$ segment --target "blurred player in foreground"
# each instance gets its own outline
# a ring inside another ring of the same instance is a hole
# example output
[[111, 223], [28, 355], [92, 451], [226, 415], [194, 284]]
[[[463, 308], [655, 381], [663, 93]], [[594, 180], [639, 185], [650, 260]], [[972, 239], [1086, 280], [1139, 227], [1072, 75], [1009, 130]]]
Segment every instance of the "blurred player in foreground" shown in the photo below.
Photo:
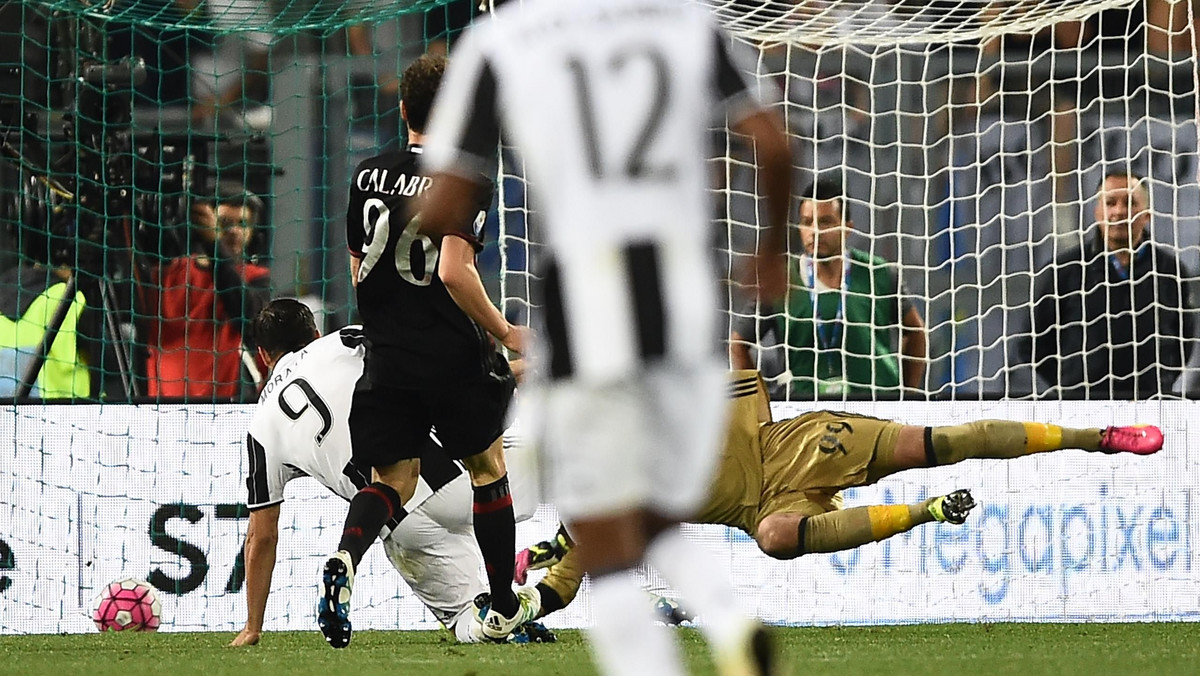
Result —
[[[777, 559], [790, 559], [806, 554], [842, 551], [888, 538], [932, 521], [962, 524], [975, 503], [968, 491], [960, 490], [913, 504], [860, 506], [842, 510], [840, 492], [849, 488], [872, 484], [885, 477], [905, 470], [953, 464], [972, 458], [1008, 459], [1069, 448], [1104, 453], [1152, 454], [1163, 448], [1163, 434], [1158, 427], [1141, 425], [1078, 430], [1040, 423], [982, 420], [954, 426], [922, 427], [840, 412], [820, 411], [773, 423], [764, 384], [756, 371], [736, 371], [731, 374], [730, 392], [734, 412], [726, 433], [724, 453], [707, 502], [695, 522], [733, 526], [754, 537], [763, 552]], [[565, 556], [538, 585], [544, 614], [564, 607], [575, 595], [584, 571], [569, 553], [571, 541], [561, 530], [555, 537], [517, 554], [517, 582], [524, 584], [527, 570], [549, 566]]]
[[728, 576], [719, 560], [683, 537], [677, 525], [700, 507], [717, 461], [725, 410], [718, 333], [719, 317], [706, 160], [712, 124], [725, 125], [753, 142], [770, 219], [756, 259], [759, 287], [781, 297], [785, 286], [784, 238], [790, 188], [791, 154], [779, 118], [755, 98], [756, 86], [731, 60], [729, 41], [704, 8], [672, 0], [529, 0], [508, 5], [466, 31], [456, 47], [430, 123], [425, 159], [435, 182], [420, 210], [421, 230], [432, 235], [451, 234], [467, 216], [480, 172], [494, 163], [502, 127], [524, 166], [544, 219], [536, 272], [544, 285], [533, 300], [542, 340], [535, 341], [522, 418], [538, 435], [553, 501], [578, 539], [580, 554], [593, 580], [591, 645], [601, 673], [670, 676], [683, 671], [672, 636], [655, 628], [634, 574], [643, 563], [654, 567], [707, 619], [703, 629], [722, 674], [773, 674], [780, 665], [767, 631], [739, 611]]
[[[292, 299], [272, 301], [251, 323], [260, 356], [272, 368], [247, 435], [249, 466], [247, 507], [251, 510], [245, 549], [247, 623], [231, 645], [250, 645], [259, 642], [274, 568], [279, 518], [287, 482], [307, 475], [348, 501], [367, 483], [370, 470], [353, 463], [348, 421], [355, 384], [363, 370], [365, 352], [362, 328], [352, 326], [320, 339], [309, 308]], [[421, 461], [417, 492], [407, 505], [411, 512], [402, 522], [386, 524], [379, 535], [389, 559], [417, 596], [460, 642], [477, 642], [484, 639], [472, 600], [487, 589], [479, 577], [482, 560], [472, 532], [470, 480], [460, 466], [448, 458], [430, 438], [419, 451]], [[518, 449], [511, 464], [513, 481], [521, 486], [515, 506], [518, 519], [527, 519], [537, 508], [534, 481], [530, 455]], [[517, 640], [544, 640], [554, 638], [542, 628], [526, 624], [518, 627]]]

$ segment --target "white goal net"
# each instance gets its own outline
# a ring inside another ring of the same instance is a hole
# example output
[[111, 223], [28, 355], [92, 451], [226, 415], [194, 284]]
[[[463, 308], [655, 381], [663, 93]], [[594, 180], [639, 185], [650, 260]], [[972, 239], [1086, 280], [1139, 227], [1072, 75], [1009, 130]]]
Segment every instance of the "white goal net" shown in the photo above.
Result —
[[[752, 362], [771, 378], [777, 397], [810, 400], [817, 392], [837, 398], [1051, 396], [1116, 399], [1187, 395], [1195, 327], [1191, 278], [1200, 262], [1200, 187], [1197, 182], [1196, 71], [1190, 3], [1148, 2], [913, 0], [763, 2], [704, 0], [757, 59], [759, 80], [775, 87], [795, 153], [797, 193], [820, 177], [843, 186], [852, 230], [846, 246], [900, 280], [901, 303], [880, 294], [890, 286], [876, 277], [862, 289], [851, 283], [847, 300], [818, 303], [815, 322], [796, 207], [791, 220], [794, 274], [788, 301], [780, 307], [749, 304], [734, 289], [729, 296], [729, 327]], [[728, 272], [752, 250], [762, 218], [750, 148], [726, 137], [714, 155], [715, 201]], [[1100, 220], [1144, 224], [1149, 242], [1128, 263], [1107, 253], [1096, 209], [1100, 179], [1113, 172], [1143, 176], [1151, 214], [1139, 219], [1105, 216]], [[507, 155], [502, 182], [506, 303], [516, 313], [528, 299], [528, 210], [522, 176]], [[925, 328], [904, 331], [910, 306]], [[870, 303], [853, 300], [860, 291]]]

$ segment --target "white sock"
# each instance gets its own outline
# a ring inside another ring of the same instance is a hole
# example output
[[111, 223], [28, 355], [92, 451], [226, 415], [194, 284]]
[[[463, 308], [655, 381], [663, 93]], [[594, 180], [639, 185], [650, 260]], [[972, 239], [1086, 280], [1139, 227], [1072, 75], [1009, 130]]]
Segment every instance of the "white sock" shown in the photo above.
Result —
[[702, 621], [701, 628], [712, 648], [721, 650], [737, 646], [744, 640], [752, 621], [741, 612], [737, 605], [729, 573], [715, 556], [701, 546], [687, 540], [677, 527], [659, 535], [646, 550], [645, 562], [654, 567], [681, 596], [680, 603], [688, 611], [698, 616]]
[[594, 626], [589, 632], [589, 639], [600, 673], [606, 676], [619, 676], [651, 674], [669, 676], [680, 676], [684, 674], [674, 640], [667, 628], [653, 623], [653, 608], [630, 571], [607, 574], [592, 580], [590, 595]]

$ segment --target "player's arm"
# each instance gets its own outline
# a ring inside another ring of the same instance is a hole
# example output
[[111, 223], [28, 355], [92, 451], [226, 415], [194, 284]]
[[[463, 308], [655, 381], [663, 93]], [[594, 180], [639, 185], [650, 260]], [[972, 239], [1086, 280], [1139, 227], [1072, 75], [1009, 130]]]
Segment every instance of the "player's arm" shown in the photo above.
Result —
[[731, 128], [737, 133], [749, 137], [754, 143], [759, 169], [759, 184], [767, 203], [768, 229], [759, 245], [759, 252], [782, 254], [785, 250], [786, 230], [790, 200], [792, 156], [789, 142], [783, 130], [781, 117], [776, 113], [764, 108], [756, 111], [734, 123]]
[[748, 138], [753, 142], [759, 169], [758, 184], [767, 203], [768, 228], [759, 241], [756, 253], [755, 268], [760, 296], [772, 299], [782, 298], [786, 291], [786, 232], [791, 190], [792, 156], [790, 144], [784, 130], [781, 116], [763, 105], [753, 93], [753, 85], [736, 65], [730, 53], [727, 38], [717, 29], [711, 34], [715, 43], [712, 76], [712, 85], [732, 131]]
[[737, 330], [731, 332], [729, 344], [729, 355], [731, 368], [738, 370], [755, 368], [751, 354], [749, 343], [747, 338], [742, 336]]
[[902, 377], [904, 387], [916, 390], [923, 390], [927, 353], [927, 337], [923, 319], [907, 291], [898, 269], [894, 268], [890, 271], [896, 281], [896, 292], [899, 297], [899, 307], [901, 328], [900, 339]]
[[256, 645], [259, 641], [263, 626], [266, 607], [276, 560], [276, 549], [278, 538], [278, 522], [281, 504], [274, 504], [251, 512], [244, 549], [245, 583], [247, 607], [247, 618], [245, 626], [229, 646]]
[[752, 138], [759, 167], [759, 185], [767, 202], [768, 228], [758, 243], [755, 261], [756, 277], [761, 297], [774, 300], [782, 299], [786, 292], [786, 228], [790, 198], [792, 163], [790, 146], [778, 115], [771, 111], [762, 109], [732, 125], [733, 131]]
[[450, 235], [462, 229], [464, 223], [470, 222], [476, 213], [476, 201], [475, 197], [483, 184], [482, 182], [454, 174], [437, 172], [432, 175], [432, 185], [423, 195], [419, 206], [420, 231], [431, 236]]
[[460, 309], [507, 348], [519, 353], [524, 349], [524, 328], [511, 325], [490, 300], [475, 264], [475, 253], [474, 243], [461, 236], [448, 236], [443, 238], [438, 266], [439, 277]]
[[[259, 642], [276, 558], [276, 546], [278, 538], [278, 522], [284, 487], [291, 477], [275, 454], [268, 454], [266, 448], [252, 431], [246, 435], [249, 475], [246, 483], [248, 490], [246, 505], [251, 510], [248, 530], [244, 547], [245, 584], [248, 613], [245, 626], [229, 646], [253, 645]], [[251, 424], [252, 430], [263, 425], [260, 408]]]
[[[365, 254], [365, 231], [363, 225], [363, 197], [361, 191], [351, 185], [347, 208], [346, 225], [347, 243], [352, 287], [357, 287], [360, 268]], [[362, 169], [361, 164], [356, 170], [355, 177]]]
[[927, 340], [924, 322], [920, 314], [913, 305], [908, 305], [902, 319], [901, 344], [903, 379], [905, 387], [919, 390], [923, 389], [923, 385], [927, 354]]
[[733, 313], [728, 345], [730, 365], [733, 370], [752, 369], [757, 368], [751, 350], [751, 344], [758, 344], [762, 337], [759, 330], [758, 321], [754, 314], [758, 308], [753, 304]]
[[430, 236], [447, 235], [458, 231], [475, 216], [478, 192], [482, 183], [494, 167], [500, 132], [497, 98], [497, 82], [493, 68], [481, 49], [479, 32], [468, 32], [456, 46], [454, 58], [448, 64], [428, 125], [423, 163], [431, 174], [432, 184], [420, 201], [420, 231]]

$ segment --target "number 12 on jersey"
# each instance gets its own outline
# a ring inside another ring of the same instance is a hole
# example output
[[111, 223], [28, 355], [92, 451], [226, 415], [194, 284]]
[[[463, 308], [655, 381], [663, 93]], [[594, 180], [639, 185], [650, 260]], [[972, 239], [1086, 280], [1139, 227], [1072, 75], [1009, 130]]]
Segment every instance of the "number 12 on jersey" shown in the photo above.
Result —
[[[659, 138], [663, 121], [671, 101], [671, 81], [669, 65], [665, 56], [654, 45], [632, 45], [621, 49], [612, 56], [604, 67], [592, 68], [577, 55], [569, 56], [565, 64], [572, 77], [584, 143], [584, 150], [592, 177], [598, 180], [617, 175], [633, 180], [674, 180], [676, 170], [673, 164], [649, 165], [647, 158]], [[630, 101], [649, 101], [649, 108], [644, 112], [636, 138], [617, 140], [601, 138], [597, 123], [597, 112], [593, 90], [595, 80], [600, 79], [617, 87], [611, 80], [620, 79], [637, 67], [649, 68], [651, 88], [647, 96], [627, 96]], [[615, 167], [610, 153], [622, 158]]]

